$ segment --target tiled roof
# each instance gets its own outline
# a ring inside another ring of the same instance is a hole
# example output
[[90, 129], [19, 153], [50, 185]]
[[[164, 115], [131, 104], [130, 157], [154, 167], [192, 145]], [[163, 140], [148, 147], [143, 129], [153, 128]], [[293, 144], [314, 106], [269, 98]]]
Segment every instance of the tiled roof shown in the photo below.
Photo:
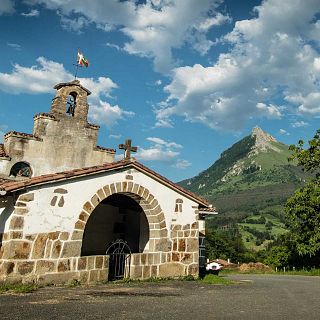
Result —
[[28, 187], [50, 183], [57, 181], [61, 181], [65, 180], [74, 179], [78, 177], [87, 176], [103, 172], [112, 171], [119, 169], [128, 168], [134, 168], [139, 171], [149, 176], [170, 188], [192, 200], [198, 203], [202, 207], [210, 209], [207, 200], [194, 194], [191, 192], [186, 190], [152, 170], [147, 167], [136, 161], [127, 161], [124, 160], [116, 162], [90, 167], [89, 167], [56, 173], [49, 174], [33, 177], [27, 180], [21, 181], [8, 181], [0, 184], [0, 190], [4, 191], [8, 193], [24, 189]]
[[96, 146], [96, 149], [109, 152], [114, 153], [116, 153], [116, 149], [102, 147], [100, 146]]
[[36, 140], [41, 141], [42, 139], [38, 137], [33, 135], [33, 134], [24, 133], [15, 131], [10, 131], [5, 134], [5, 137], [7, 137], [11, 135], [21, 137], [27, 138], [31, 138]]

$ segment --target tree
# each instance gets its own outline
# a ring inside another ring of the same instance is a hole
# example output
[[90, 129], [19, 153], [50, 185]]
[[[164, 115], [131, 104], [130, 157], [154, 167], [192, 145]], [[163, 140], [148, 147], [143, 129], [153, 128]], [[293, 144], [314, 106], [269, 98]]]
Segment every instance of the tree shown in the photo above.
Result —
[[293, 196], [289, 198], [285, 206], [286, 223], [290, 231], [291, 240], [295, 247], [299, 255], [306, 255], [313, 256], [320, 253], [320, 129], [319, 129], [312, 140], [309, 141], [309, 148], [303, 149], [304, 143], [301, 139], [298, 143], [298, 146], [291, 145], [289, 149], [294, 152], [290, 160], [297, 160], [298, 164], [299, 165], [303, 166], [304, 170], [316, 173], [315, 178], [307, 182], [305, 186], [297, 190]]
[[319, 177], [320, 171], [320, 129], [318, 129], [314, 137], [309, 142], [309, 149], [303, 149], [304, 143], [303, 139], [299, 141], [297, 146], [293, 145], [289, 146], [289, 150], [293, 151], [293, 155], [289, 158], [289, 162], [290, 161], [297, 159], [299, 165], [303, 166], [304, 170], [312, 172], [316, 172], [316, 176]]

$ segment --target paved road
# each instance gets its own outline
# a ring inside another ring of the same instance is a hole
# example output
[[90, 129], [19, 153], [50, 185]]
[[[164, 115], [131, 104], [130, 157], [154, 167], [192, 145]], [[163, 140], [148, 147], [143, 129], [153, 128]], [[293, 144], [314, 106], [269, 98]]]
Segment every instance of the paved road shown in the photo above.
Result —
[[0, 295], [0, 319], [39, 319], [43, 320], [54, 319], [75, 319], [79, 320], [90, 319], [182, 319], [186, 320], [205, 319], [298, 319], [320, 319], [320, 277], [261, 275], [234, 275], [228, 277], [240, 282], [238, 284], [227, 286], [218, 286], [206, 285], [196, 282], [176, 281], [156, 283], [124, 284], [112, 284], [89, 287], [65, 288], [56, 288], [50, 287], [41, 289], [31, 294], [19, 295], [8, 294]]

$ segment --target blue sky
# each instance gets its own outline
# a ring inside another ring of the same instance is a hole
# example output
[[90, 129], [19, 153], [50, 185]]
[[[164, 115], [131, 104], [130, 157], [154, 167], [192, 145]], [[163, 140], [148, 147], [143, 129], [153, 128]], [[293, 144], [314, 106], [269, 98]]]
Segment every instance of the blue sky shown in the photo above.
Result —
[[309, 140], [319, 127], [320, 113], [320, 2], [316, 0], [268, 0], [264, 1], [210, 0], [150, 0], [146, 1], [90, 0], [0, 0], [1, 53], [0, 66], [0, 135], [10, 130], [31, 133], [35, 114], [49, 111], [54, 92], [53, 87], [56, 83], [72, 80], [78, 47], [90, 62], [89, 68], [79, 70], [78, 78], [91, 92], [89, 121], [101, 125], [98, 145], [115, 148], [128, 137], [139, 148], [136, 159], [172, 180], [177, 181], [196, 175], [214, 162], [224, 150], [249, 133], [256, 124], [282, 142], [290, 145], [301, 139]]

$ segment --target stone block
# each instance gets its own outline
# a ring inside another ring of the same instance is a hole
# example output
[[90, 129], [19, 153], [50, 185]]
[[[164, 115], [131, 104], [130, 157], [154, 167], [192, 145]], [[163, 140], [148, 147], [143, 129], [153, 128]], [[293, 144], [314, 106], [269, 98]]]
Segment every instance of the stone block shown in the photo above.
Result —
[[94, 207], [97, 207], [100, 202], [100, 200], [97, 194], [96, 194], [91, 198], [91, 202]]
[[146, 188], [144, 188], [144, 190], [142, 194], [141, 193], [141, 197], [147, 201], [149, 203], [147, 200], [147, 199], [149, 196], [149, 190]]
[[96, 283], [98, 281], [99, 275], [99, 270], [90, 270], [89, 273], [89, 278], [88, 282], [91, 283]]
[[189, 230], [190, 228], [190, 224], [185, 224], [187, 225], [184, 225], [182, 229], [185, 230]]
[[84, 222], [88, 222], [87, 221], [89, 217], [89, 215], [85, 212], [83, 210], [79, 216], [79, 220]]
[[173, 263], [168, 263], [159, 265], [159, 277], [177, 277], [184, 276], [184, 266], [182, 265], [183, 264], [171, 262]]
[[158, 239], [160, 240], [156, 241], [155, 246], [155, 251], [161, 251], [165, 252], [170, 251], [172, 246], [172, 242], [169, 240], [165, 238], [166, 239]]
[[51, 257], [54, 258], [59, 258], [61, 253], [62, 243], [60, 240], [57, 240], [53, 242], [52, 247], [52, 252]]
[[98, 270], [98, 275], [97, 280], [98, 282], [107, 281], [108, 279], [108, 270], [106, 269], [100, 269], [102, 270]]
[[103, 187], [104, 192], [107, 198], [111, 193], [111, 191], [109, 185], [107, 185]]
[[22, 230], [24, 225], [24, 217], [20, 216], [17, 216], [13, 215], [10, 221], [10, 224], [9, 229], [12, 230]]
[[134, 279], [137, 279], [142, 278], [142, 266], [132, 266], [130, 270], [130, 277]]
[[161, 253], [159, 252], [155, 253], [153, 253], [154, 260], [153, 263], [155, 264], [159, 264], [160, 263], [160, 259]]
[[183, 252], [185, 251], [186, 247], [186, 240], [184, 239], [179, 239], [178, 242], [178, 251]]
[[47, 240], [46, 246], [45, 249], [44, 256], [45, 258], [49, 258], [51, 257], [51, 253], [52, 245], [53, 241], [51, 240]]
[[150, 209], [152, 209], [158, 206], [158, 201], [155, 199], [153, 199], [150, 204]]
[[140, 255], [140, 264], [142, 265], [146, 265], [147, 263], [147, 259], [146, 254], [142, 253]]
[[[133, 182], [128, 182], [127, 190], [128, 192], [132, 192], [133, 188]], [[132, 179], [133, 181], [133, 176]]]
[[131, 259], [131, 265], [140, 265], [140, 254], [132, 254]]
[[173, 239], [172, 242], [172, 249], [173, 251], [177, 251], [178, 249], [178, 239]]
[[32, 273], [34, 266], [35, 262], [33, 261], [26, 261], [22, 262], [18, 262], [17, 265], [17, 270], [20, 275], [24, 275]]
[[21, 216], [26, 214], [27, 212], [28, 214], [28, 209], [26, 208], [15, 208], [14, 213], [16, 215], [21, 215]]
[[154, 257], [153, 259], [154, 254], [152, 253], [148, 253], [147, 256], [147, 261], [148, 265], [152, 265], [153, 263]]
[[82, 270], [86, 270], [87, 268], [87, 257], [81, 257], [79, 258], [78, 259], [78, 263], [77, 268], [79, 271]]
[[95, 256], [88, 256], [87, 259], [87, 266], [88, 270], [90, 270], [94, 269], [95, 260]]
[[164, 219], [163, 221], [161, 221], [159, 225], [160, 227], [160, 229], [162, 229], [166, 228], [166, 223]]
[[44, 260], [38, 260], [36, 263], [35, 273], [38, 274], [42, 274], [50, 272], [54, 272], [55, 270], [55, 263], [54, 261]]
[[188, 275], [194, 275], [192, 276], [197, 277], [199, 273], [199, 269], [198, 264], [193, 264], [189, 265], [188, 269], [187, 273], [188, 271]]
[[122, 184], [119, 182], [117, 182], [116, 185], [116, 189], [117, 193], [122, 192]]
[[97, 192], [98, 198], [99, 196], [100, 201], [104, 200], [105, 198], [106, 197], [104, 192], [103, 189], [99, 189]]
[[38, 280], [40, 283], [49, 284], [63, 284], [70, 283], [72, 280], [80, 278], [79, 277], [79, 273], [77, 272], [63, 272], [59, 273], [49, 273], [42, 275], [38, 278]]
[[44, 253], [46, 245], [47, 240], [48, 238], [48, 234], [42, 233], [44, 234], [38, 234], [35, 239], [31, 258], [34, 259], [39, 259], [44, 257]]
[[81, 271], [80, 274], [79, 279], [80, 283], [84, 284], [88, 283], [89, 277], [89, 272], [87, 271]]
[[111, 184], [110, 187], [110, 193], [113, 194], [117, 192], [116, 189], [116, 188], [115, 184]]
[[142, 276], [145, 280], [145, 278], [150, 278], [151, 274], [151, 266], [143, 266], [142, 271]]
[[64, 258], [71, 257], [79, 257], [81, 252], [81, 249], [82, 241], [69, 241], [64, 243], [62, 252], [61, 257], [66, 257]]
[[138, 184], [134, 184], [132, 189], [132, 193], [137, 194], [138, 194], [139, 185]]
[[69, 239], [69, 233], [67, 232], [61, 232], [60, 235], [59, 239], [65, 241]]
[[58, 272], [63, 272], [70, 271], [70, 260], [68, 259], [64, 259], [66, 260], [62, 260], [58, 261], [58, 269], [57, 267]]
[[187, 264], [193, 263], [194, 262], [193, 259], [193, 254], [189, 253], [184, 253], [182, 256], [181, 262]]
[[162, 252], [160, 253], [161, 255], [161, 261], [159, 262], [164, 263], [166, 263], [167, 262], [166, 257], [167, 259], [167, 254]]
[[144, 191], [144, 187], [140, 186], [139, 187], [137, 192], [141, 197]]
[[81, 230], [75, 230], [72, 235], [71, 240], [82, 240], [83, 238], [83, 233], [85, 233]]
[[12, 273], [14, 269], [15, 265], [15, 263], [14, 262], [4, 261], [4, 263], [3, 261], [1, 265], [0, 263], [0, 275], [8, 275]]
[[59, 238], [60, 232], [58, 231], [54, 232], [52, 232], [48, 233], [48, 239], [55, 240]]
[[190, 238], [186, 240], [187, 245], [186, 247], [186, 251], [189, 252], [198, 252], [199, 248], [198, 239], [196, 238]]
[[86, 202], [83, 207], [83, 208], [86, 212], [90, 214], [94, 209], [94, 208], [90, 202]]
[[7, 243], [3, 246], [3, 254], [2, 258], [7, 260], [14, 259], [23, 259], [25, 260], [29, 258], [30, 254], [31, 246], [31, 242], [21, 241], [16, 240], [18, 241], [11, 241]]
[[103, 261], [104, 257], [102, 256], [96, 256], [95, 263], [95, 269], [101, 269], [103, 266]]
[[151, 275], [149, 276], [156, 278], [154, 277], [158, 277], [158, 266], [151, 266]]
[[172, 256], [171, 261], [175, 262], [179, 262], [180, 260], [180, 254], [177, 252], [172, 252], [171, 256], [171, 258]]
[[79, 220], [78, 220], [75, 225], [75, 229], [82, 230], [86, 229], [85, 228], [85, 224], [86, 225], [83, 221]]
[[194, 222], [191, 226], [192, 229], [198, 229], [198, 222]]
[[20, 201], [29, 202], [34, 200], [34, 193], [30, 193], [26, 194], [23, 194], [19, 196], [18, 200]]
[[11, 239], [22, 239], [23, 237], [23, 232], [21, 231], [12, 231], [11, 233], [10, 231]]

